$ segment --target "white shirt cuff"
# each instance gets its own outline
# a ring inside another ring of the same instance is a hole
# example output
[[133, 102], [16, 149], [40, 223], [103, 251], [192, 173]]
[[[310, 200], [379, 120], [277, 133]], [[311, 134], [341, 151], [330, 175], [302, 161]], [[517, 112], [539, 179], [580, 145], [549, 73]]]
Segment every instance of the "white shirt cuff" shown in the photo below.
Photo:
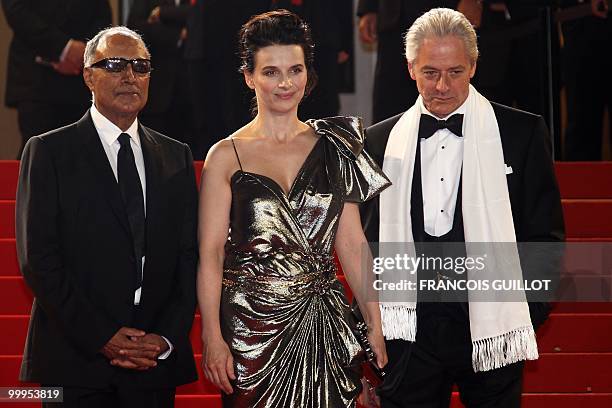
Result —
[[161, 336], [164, 340], [168, 344], [169, 348], [167, 351], [162, 354], [158, 356], [158, 360], [163, 360], [167, 359], [172, 352], [173, 351], [173, 347], [172, 343], [166, 338], [167, 337]]

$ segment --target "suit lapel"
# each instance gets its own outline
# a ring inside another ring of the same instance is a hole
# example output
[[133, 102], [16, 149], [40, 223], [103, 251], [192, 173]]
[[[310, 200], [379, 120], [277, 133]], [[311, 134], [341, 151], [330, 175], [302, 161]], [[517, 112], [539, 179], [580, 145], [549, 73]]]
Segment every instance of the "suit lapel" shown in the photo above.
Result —
[[139, 124], [139, 132], [145, 166], [146, 184], [146, 237], [145, 242], [150, 243], [153, 230], [152, 226], [156, 220], [156, 214], [159, 201], [159, 187], [162, 173], [163, 159], [161, 152], [160, 145], [149, 131], [149, 130]]
[[87, 157], [87, 161], [91, 166], [95, 178], [92, 182], [96, 183], [103, 189], [104, 194], [119, 222], [128, 234], [131, 234], [127, 217], [117, 181], [111, 167], [101, 142], [90, 115], [89, 110], [77, 123], [77, 128], [83, 142], [83, 150]]

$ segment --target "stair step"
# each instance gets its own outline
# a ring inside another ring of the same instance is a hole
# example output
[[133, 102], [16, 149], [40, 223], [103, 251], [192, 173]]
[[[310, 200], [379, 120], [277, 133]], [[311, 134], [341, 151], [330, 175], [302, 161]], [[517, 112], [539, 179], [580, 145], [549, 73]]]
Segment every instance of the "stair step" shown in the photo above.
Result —
[[[21, 276], [0, 276], [0, 315], [26, 315], [30, 313], [33, 297], [30, 290], [25, 283]], [[553, 311], [559, 313], [612, 313], [612, 302], [564, 302], [553, 304]], [[349, 290], [348, 285], [344, 276], [338, 276], [338, 278], [344, 285], [349, 301], [353, 300]]]
[[0, 276], [20, 276], [19, 267], [17, 259], [16, 250], [16, 243], [14, 238], [5, 238], [0, 240]]
[[[525, 371], [524, 386], [524, 391], [528, 393], [581, 393], [585, 392], [604, 393], [612, 393], [612, 353], [541, 353], [539, 360], [527, 362]], [[21, 358], [18, 354], [10, 356], [0, 356], [0, 383], [7, 387], [20, 385], [17, 381]], [[182, 394], [213, 394], [217, 392], [215, 387], [203, 377], [201, 366], [201, 355], [196, 355], [196, 359], [200, 380], [190, 384], [184, 385], [178, 388], [177, 393]]]
[[33, 295], [21, 276], [9, 276], [11, 277], [0, 276], [0, 315], [29, 315], [31, 310]]
[[[539, 394], [525, 393], [522, 397], [521, 408], [574, 408], [578, 407], [585, 408], [609, 408], [612, 404], [612, 394], [608, 393], [543, 393]], [[222, 408], [220, 395], [177, 395], [175, 402], [175, 408]], [[41, 403], [3, 403], [3, 408], [41, 408]], [[462, 408], [465, 406], [460, 402], [458, 393], [453, 393], [451, 400], [450, 408]]]
[[14, 200], [15, 198], [18, 177], [19, 171], [19, 161], [15, 160], [4, 160], [0, 162], [0, 200]]
[[[556, 173], [562, 197], [567, 198], [612, 198], [612, 162], [555, 162]], [[19, 169], [19, 161], [6, 161], [0, 161], [0, 200], [14, 199]], [[199, 179], [203, 162], [198, 161], [194, 163], [194, 168], [199, 185]], [[588, 183], [584, 182], [588, 179]]]
[[0, 200], [0, 238], [15, 238], [15, 200]]
[[[612, 405], [612, 393], [523, 393], [521, 404], [521, 408], [574, 408], [578, 407], [585, 408], [610, 408]], [[453, 393], [451, 400], [450, 408], [463, 408], [464, 406], [460, 401], [458, 393]]]
[[612, 302], [558, 302], [553, 305], [552, 313], [612, 313]]
[[[540, 352], [551, 353], [562, 352], [566, 353], [585, 352], [593, 353], [598, 352], [612, 352], [612, 313], [606, 314], [552, 314], [550, 318], [538, 331], [538, 344]], [[4, 333], [12, 333], [12, 336], [0, 336], [0, 353], [7, 355], [18, 355], [23, 352], [29, 319], [29, 315], [0, 315], [0, 327]], [[199, 314], [194, 317], [194, 322], [190, 337], [194, 353], [202, 354], [201, 329], [201, 320]]]
[[556, 162], [555, 167], [561, 195], [564, 198], [612, 198], [612, 162]]
[[[612, 199], [589, 200], [585, 199], [564, 199], [562, 202], [567, 236], [571, 238], [577, 238], [612, 237], [612, 217], [608, 217], [612, 212]], [[0, 200], [0, 238], [13, 238], [15, 235], [15, 224], [14, 220], [15, 212], [15, 200]]]
[[612, 352], [612, 313], [589, 313], [577, 314], [579, 313], [563, 314], [553, 313], [548, 320], [538, 331], [538, 348], [541, 353], [552, 353], [563, 352], [567, 353], [584, 352]]
[[608, 216], [612, 213], [612, 199], [598, 199], [594, 200], [584, 199], [563, 199], [562, 201], [566, 232], [567, 237], [585, 238], [592, 237], [608, 237], [612, 236], [612, 217]]

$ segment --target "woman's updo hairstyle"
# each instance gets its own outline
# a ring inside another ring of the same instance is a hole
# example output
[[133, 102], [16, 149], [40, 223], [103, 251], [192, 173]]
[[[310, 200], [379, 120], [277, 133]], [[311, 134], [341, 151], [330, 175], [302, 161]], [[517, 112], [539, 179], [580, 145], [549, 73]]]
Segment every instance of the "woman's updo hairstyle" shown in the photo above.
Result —
[[280, 9], [253, 16], [242, 27], [239, 33], [239, 49], [241, 60], [240, 72], [253, 72], [255, 65], [255, 55], [259, 49], [274, 45], [298, 45], [302, 48], [307, 72], [307, 82], [304, 97], [308, 96], [317, 83], [317, 76], [313, 67], [314, 59], [314, 46], [309, 26], [297, 15], [285, 9]]

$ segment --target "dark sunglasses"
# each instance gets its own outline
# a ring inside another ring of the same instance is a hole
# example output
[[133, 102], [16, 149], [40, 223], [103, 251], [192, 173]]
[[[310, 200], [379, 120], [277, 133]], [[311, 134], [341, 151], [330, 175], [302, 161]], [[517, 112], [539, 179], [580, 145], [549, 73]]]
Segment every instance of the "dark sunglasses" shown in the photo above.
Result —
[[131, 60], [119, 57], [112, 58], [103, 59], [94, 63], [89, 66], [95, 68], [101, 68], [109, 72], [118, 73], [124, 71], [129, 63], [132, 67], [132, 69], [135, 73], [142, 74], [147, 74], [152, 71], [151, 62], [149, 59], [143, 59], [139, 58]]

